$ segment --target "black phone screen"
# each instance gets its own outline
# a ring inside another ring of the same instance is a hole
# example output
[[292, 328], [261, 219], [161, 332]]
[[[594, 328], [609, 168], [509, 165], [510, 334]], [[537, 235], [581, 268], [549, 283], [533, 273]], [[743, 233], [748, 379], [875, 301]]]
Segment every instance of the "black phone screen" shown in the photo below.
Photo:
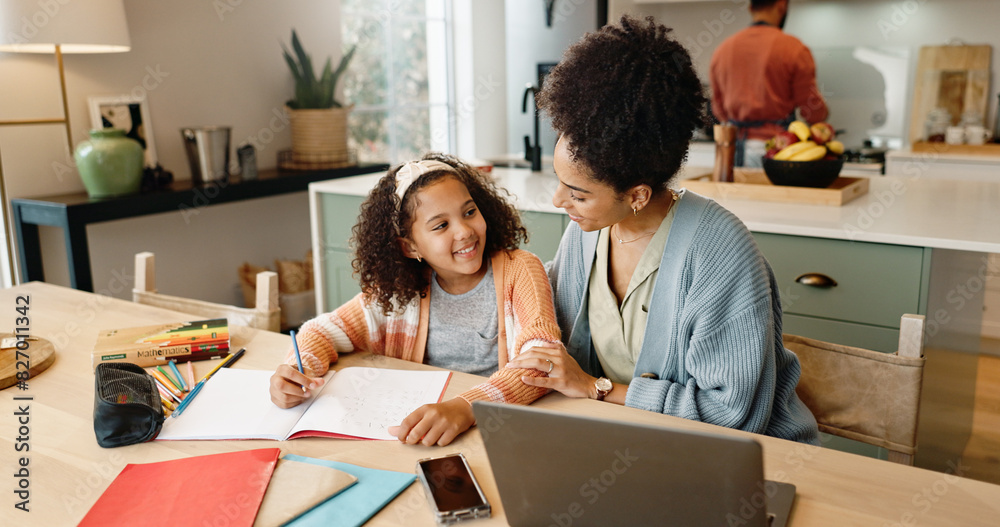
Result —
[[423, 475], [432, 494], [436, 505], [439, 511], [444, 512], [466, 509], [484, 504], [471, 475], [462, 459], [456, 455], [422, 461], [420, 464]]

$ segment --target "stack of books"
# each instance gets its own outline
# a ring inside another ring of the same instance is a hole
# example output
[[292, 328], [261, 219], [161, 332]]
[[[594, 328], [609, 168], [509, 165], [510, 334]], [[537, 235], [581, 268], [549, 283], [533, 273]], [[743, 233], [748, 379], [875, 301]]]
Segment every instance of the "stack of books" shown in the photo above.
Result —
[[106, 362], [129, 362], [144, 367], [165, 365], [172, 360], [179, 362], [222, 358], [229, 355], [230, 345], [230, 336], [227, 319], [215, 319], [119, 329], [102, 330], [98, 334], [92, 357], [92, 365], [95, 369], [98, 364]]

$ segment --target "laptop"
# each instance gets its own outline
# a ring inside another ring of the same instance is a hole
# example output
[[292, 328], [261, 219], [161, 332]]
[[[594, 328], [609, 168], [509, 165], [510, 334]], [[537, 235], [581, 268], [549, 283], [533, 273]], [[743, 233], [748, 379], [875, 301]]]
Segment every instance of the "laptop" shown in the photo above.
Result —
[[794, 485], [763, 480], [762, 446], [751, 438], [735, 437], [573, 415], [515, 405], [475, 401], [473, 408], [502, 502], [504, 513], [511, 526], [571, 527], [621, 525], [643, 525], [785, 527], [795, 494]]

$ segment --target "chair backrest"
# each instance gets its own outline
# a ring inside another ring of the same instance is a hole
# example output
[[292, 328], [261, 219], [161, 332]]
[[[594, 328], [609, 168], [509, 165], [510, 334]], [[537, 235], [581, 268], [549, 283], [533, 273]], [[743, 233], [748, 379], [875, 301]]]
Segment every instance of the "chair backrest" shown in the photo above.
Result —
[[226, 317], [230, 325], [238, 325], [278, 332], [280, 328], [280, 311], [278, 295], [279, 291], [277, 273], [270, 271], [257, 273], [255, 308], [245, 308], [162, 294], [157, 292], [155, 284], [155, 258], [152, 252], [143, 252], [135, 255], [135, 283], [133, 291], [133, 302], [161, 307], [207, 318], [215, 318]]
[[923, 353], [924, 316], [907, 314], [902, 316], [898, 352], [882, 353], [865, 349], [839, 345], [789, 334], [783, 335], [784, 345], [798, 356], [802, 371], [797, 389], [799, 397], [813, 413], [822, 432], [886, 448], [889, 452], [889, 461], [911, 465], [917, 448], [917, 429], [924, 362]]

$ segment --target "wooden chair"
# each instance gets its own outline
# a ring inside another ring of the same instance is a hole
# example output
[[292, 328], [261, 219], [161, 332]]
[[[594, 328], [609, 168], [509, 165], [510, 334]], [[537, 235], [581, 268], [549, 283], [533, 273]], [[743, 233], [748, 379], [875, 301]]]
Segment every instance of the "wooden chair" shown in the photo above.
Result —
[[798, 356], [802, 371], [797, 390], [799, 397], [813, 413], [822, 432], [886, 448], [889, 452], [889, 461], [911, 465], [918, 445], [916, 438], [924, 362], [923, 353], [924, 315], [902, 315], [898, 352], [890, 354], [825, 342], [789, 334], [783, 335], [784, 345]]
[[257, 273], [255, 308], [244, 308], [161, 294], [157, 292], [155, 284], [155, 263], [154, 254], [150, 252], [143, 252], [135, 255], [135, 283], [133, 291], [133, 302], [155, 306], [188, 313], [207, 318], [227, 318], [230, 325], [238, 325], [278, 332], [280, 328], [280, 316], [278, 280], [277, 273], [270, 271]]

